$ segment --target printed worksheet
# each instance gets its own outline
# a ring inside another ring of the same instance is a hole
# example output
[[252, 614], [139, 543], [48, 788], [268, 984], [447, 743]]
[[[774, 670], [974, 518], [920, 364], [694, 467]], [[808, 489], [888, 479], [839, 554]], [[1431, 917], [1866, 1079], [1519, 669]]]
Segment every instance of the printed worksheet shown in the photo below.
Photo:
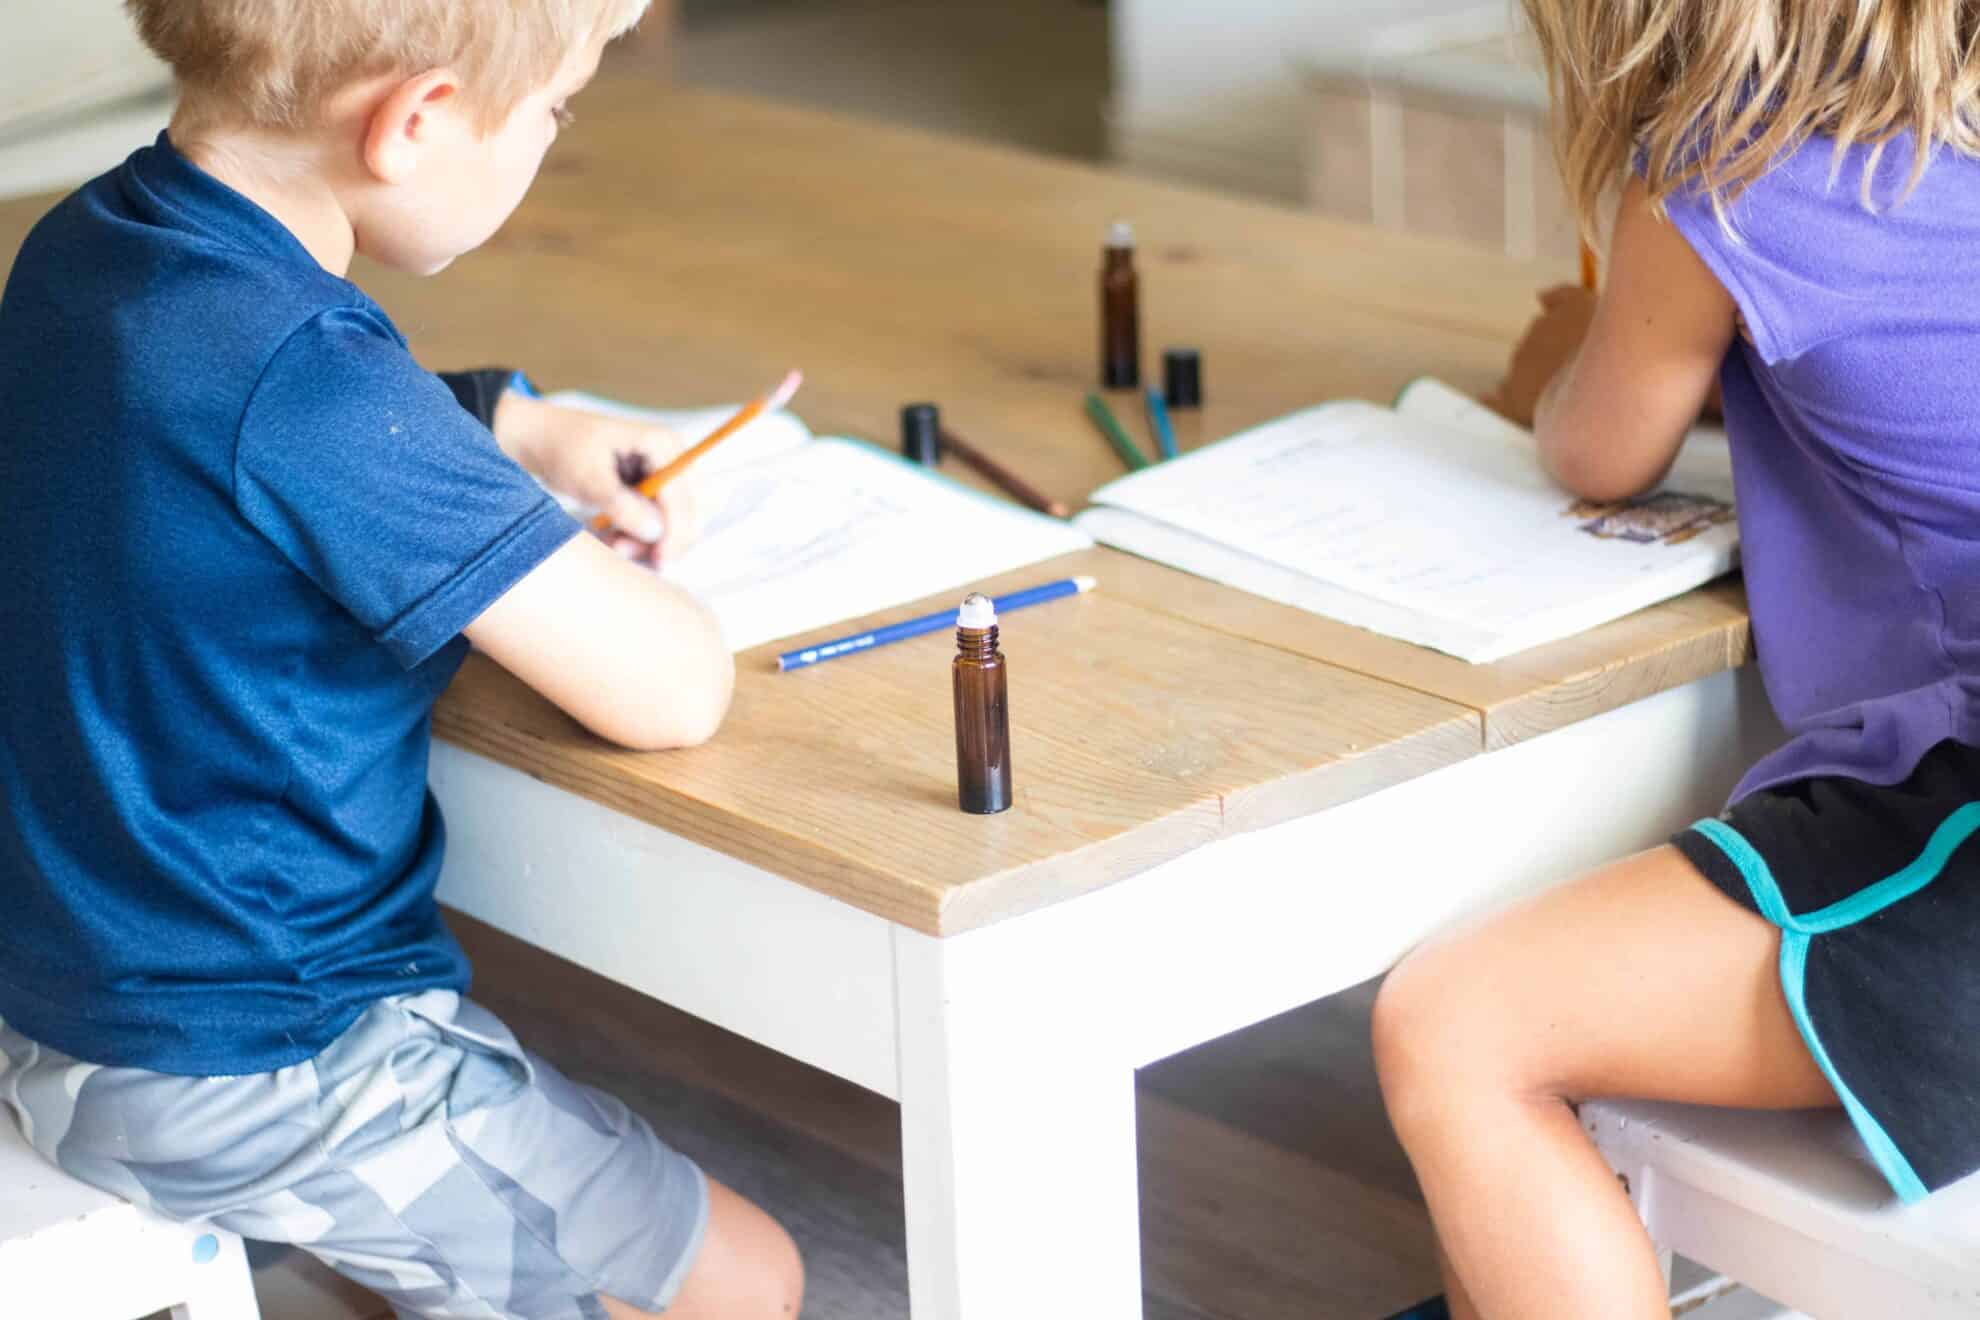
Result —
[[1461, 417], [1447, 397], [1406, 398], [1397, 410], [1352, 400], [1309, 409], [1112, 483], [1093, 496], [1097, 508], [1077, 520], [1101, 541], [1252, 591], [1475, 660], [1487, 660], [1603, 622], [1711, 579], [1732, 567], [1738, 542], [1728, 471], [1700, 459], [1691, 490], [1671, 482], [1636, 499], [1610, 504], [1583, 503], [1554, 485], [1540, 468], [1527, 433], [1504, 422]]
[[[953, 589], [958, 599], [980, 580], [1093, 545], [1090, 536], [1066, 523], [978, 493], [857, 440], [815, 437], [788, 412], [759, 419], [696, 463], [704, 531], [700, 540], [661, 572], [709, 605], [735, 652]], [[613, 405], [619, 414], [665, 421], [691, 440], [705, 434], [733, 412], [732, 408], [657, 413]], [[593, 407], [593, 400], [566, 396], [560, 400]]]

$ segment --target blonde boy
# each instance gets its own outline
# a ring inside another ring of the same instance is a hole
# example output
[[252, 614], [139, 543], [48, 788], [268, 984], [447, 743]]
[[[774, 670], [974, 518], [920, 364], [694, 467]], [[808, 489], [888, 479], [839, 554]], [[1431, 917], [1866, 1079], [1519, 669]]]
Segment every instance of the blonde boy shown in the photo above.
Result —
[[[566, 413], [504, 388], [507, 372], [439, 379], [419, 368], [384, 312], [344, 277], [355, 252], [405, 272], [434, 273], [490, 237], [519, 202], [607, 41], [637, 21], [646, 0], [130, 0], [143, 36], [179, 73], [183, 102], [167, 135], [60, 204], [24, 243], [0, 304], [0, 556], [13, 578], [0, 619], [0, 1093], [43, 1154], [79, 1176], [166, 1213], [305, 1247], [413, 1316], [758, 1318], [796, 1314], [803, 1283], [794, 1246], [767, 1215], [704, 1176], [618, 1101], [564, 1079], [463, 994], [468, 970], [432, 899], [445, 833], [425, 783], [431, 705], [473, 643], [607, 739], [654, 750], [709, 738], [728, 707], [733, 665], [707, 611], [632, 562], [679, 548], [689, 517], [626, 492], [620, 464], [664, 461], [676, 447], [665, 432]], [[583, 534], [531, 477], [612, 512], [612, 546]]]

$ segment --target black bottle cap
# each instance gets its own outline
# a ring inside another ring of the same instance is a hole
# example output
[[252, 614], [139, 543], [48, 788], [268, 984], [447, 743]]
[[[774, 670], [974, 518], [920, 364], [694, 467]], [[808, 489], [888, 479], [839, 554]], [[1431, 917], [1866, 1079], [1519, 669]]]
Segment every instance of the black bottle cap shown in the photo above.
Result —
[[1192, 348], [1171, 348], [1164, 352], [1164, 389], [1165, 401], [1170, 408], [1200, 408], [1202, 401], [1201, 364], [1199, 351]]
[[940, 463], [942, 455], [940, 432], [940, 415], [938, 407], [931, 403], [913, 403], [903, 407], [901, 414], [901, 446], [903, 457], [919, 465], [933, 467]]

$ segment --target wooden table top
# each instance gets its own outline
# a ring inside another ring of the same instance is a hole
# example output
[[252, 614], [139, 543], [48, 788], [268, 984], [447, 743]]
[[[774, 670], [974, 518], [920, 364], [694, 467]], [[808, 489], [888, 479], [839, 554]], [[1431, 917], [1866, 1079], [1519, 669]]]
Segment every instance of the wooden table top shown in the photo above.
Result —
[[[1496, 377], [1542, 286], [1565, 272], [1113, 172], [765, 103], [606, 75], [588, 92], [531, 197], [498, 238], [433, 281], [356, 271], [432, 366], [515, 363], [550, 388], [582, 388], [649, 405], [684, 406], [751, 398], [793, 365], [808, 373], [797, 411], [814, 430], [895, 443], [901, 403], [932, 398], [951, 426], [1074, 506], [1122, 469], [1082, 414], [1082, 396], [1097, 372], [1096, 270], [1107, 222], [1125, 217], [1139, 228], [1144, 346], [1151, 363], [1171, 343], [1202, 348], [1207, 408], [1176, 416], [1185, 448], [1342, 394], [1386, 399], [1419, 373], [1478, 390]], [[1107, 884], [1226, 835], [1304, 815], [1744, 662], [1749, 644], [1743, 589], [1725, 581], [1578, 637], [1478, 667], [1099, 548], [1008, 576], [1009, 586], [1080, 571], [1100, 579], [1097, 593], [1029, 612], [1007, 629], [1017, 808], [985, 819], [956, 810], [946, 634], [786, 676], [774, 672], [775, 651], [855, 629], [851, 621], [744, 654], [730, 720], [712, 744], [685, 752], [640, 755], [608, 748], [480, 656], [471, 660], [435, 714], [439, 736], [912, 928], [952, 934]], [[8, 262], [48, 198], [0, 206], [0, 251]], [[878, 616], [880, 622], [953, 605], [955, 592]]]

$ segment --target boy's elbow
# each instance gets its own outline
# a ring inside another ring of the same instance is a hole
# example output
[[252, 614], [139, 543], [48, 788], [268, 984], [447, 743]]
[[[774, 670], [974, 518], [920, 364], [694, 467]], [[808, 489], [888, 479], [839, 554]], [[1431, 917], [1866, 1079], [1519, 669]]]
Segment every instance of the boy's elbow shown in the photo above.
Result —
[[704, 672], [691, 678], [681, 676], [640, 711], [623, 713], [627, 716], [617, 728], [594, 731], [631, 750], [647, 752], [686, 749], [708, 743], [720, 729], [733, 699], [735, 670], [733, 657], [724, 649], [707, 663]]
[[684, 701], [676, 717], [671, 746], [681, 748], [700, 746], [711, 740], [723, 724], [733, 700], [735, 677], [734, 657], [724, 649], [710, 668], [710, 672], [691, 699]]

